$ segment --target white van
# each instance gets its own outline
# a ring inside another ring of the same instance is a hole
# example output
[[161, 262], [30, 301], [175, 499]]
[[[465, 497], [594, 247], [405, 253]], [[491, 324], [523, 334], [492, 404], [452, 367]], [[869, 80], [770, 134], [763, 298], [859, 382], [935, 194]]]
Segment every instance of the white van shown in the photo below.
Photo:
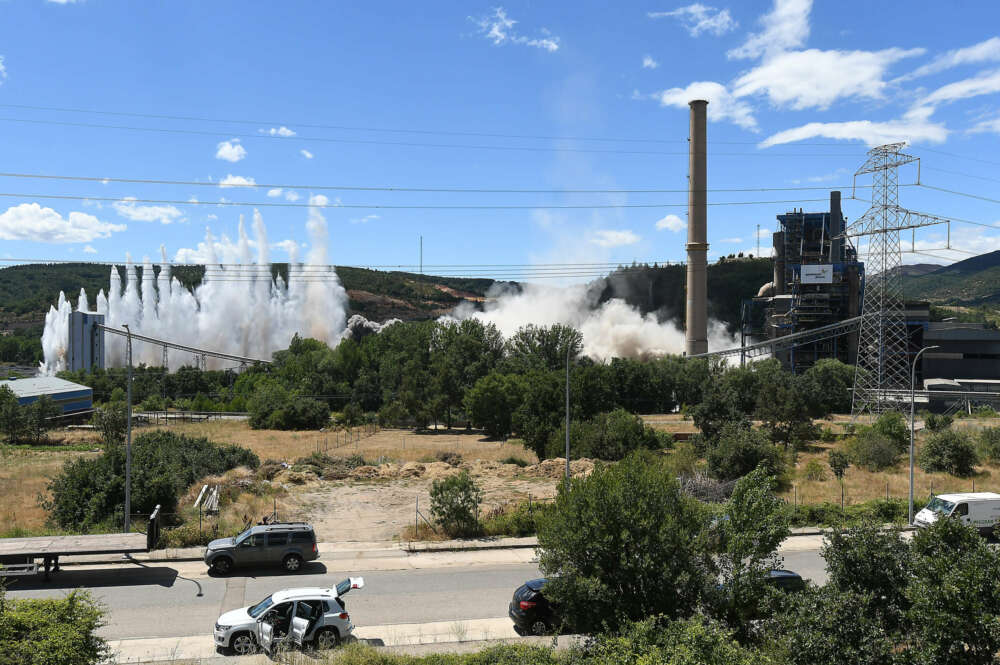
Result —
[[919, 527], [927, 527], [941, 517], [954, 517], [964, 524], [976, 527], [981, 535], [988, 536], [992, 534], [996, 525], [1000, 524], [1000, 494], [992, 492], [979, 492], [975, 493], [941, 494], [932, 498], [925, 508], [919, 511], [914, 518], [914, 524]]

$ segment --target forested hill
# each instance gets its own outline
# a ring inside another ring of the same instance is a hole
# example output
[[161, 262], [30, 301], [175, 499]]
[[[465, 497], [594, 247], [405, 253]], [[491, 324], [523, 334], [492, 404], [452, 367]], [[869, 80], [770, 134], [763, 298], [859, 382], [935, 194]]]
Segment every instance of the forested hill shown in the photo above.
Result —
[[1000, 303], [1000, 251], [995, 251], [966, 259], [947, 266], [942, 266], [918, 276], [904, 277], [904, 289], [908, 297], [928, 300], [934, 303], [960, 305], [971, 305], [996, 304]]
[[[686, 293], [686, 265], [647, 266], [639, 265], [620, 269], [604, 279], [595, 281], [591, 286], [595, 301], [601, 303], [613, 298], [622, 298], [645, 313], [655, 312], [661, 320], [673, 320], [682, 328], [684, 324]], [[771, 281], [773, 276], [772, 260], [768, 258], [734, 258], [710, 264], [707, 272], [709, 316], [724, 323], [731, 333], [738, 329], [742, 301], [755, 296], [762, 285]]]
[[[452, 309], [464, 300], [481, 301], [494, 280], [422, 275], [402, 272], [387, 272], [339, 266], [337, 272], [349, 296], [351, 313], [360, 313], [371, 319], [384, 320], [389, 318], [416, 319], [434, 318]], [[15, 327], [41, 321], [51, 305], [57, 302], [59, 291], [63, 292], [75, 303], [81, 288], [85, 288], [92, 303], [100, 289], [108, 290], [110, 269], [107, 265], [83, 263], [16, 265], [0, 269], [0, 327]], [[171, 271], [188, 289], [198, 285], [205, 273], [202, 266], [178, 266]], [[287, 264], [274, 264], [271, 271], [287, 279]], [[125, 268], [119, 264], [118, 269], [124, 284]], [[142, 267], [137, 265], [137, 273], [141, 281]], [[159, 266], [154, 266], [154, 273], [159, 275]]]

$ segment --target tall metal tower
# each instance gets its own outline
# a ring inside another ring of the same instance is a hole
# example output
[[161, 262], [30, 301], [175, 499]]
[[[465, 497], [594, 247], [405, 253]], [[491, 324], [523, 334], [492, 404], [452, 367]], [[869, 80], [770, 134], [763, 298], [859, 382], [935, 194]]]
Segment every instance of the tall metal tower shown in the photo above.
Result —
[[917, 161], [919, 183], [919, 158], [902, 153], [905, 142], [878, 146], [868, 152], [868, 159], [854, 176], [872, 173], [873, 179], [871, 208], [847, 228], [844, 235], [848, 237], [868, 237], [868, 248], [865, 264], [865, 281], [852, 407], [853, 417], [865, 414], [876, 415], [885, 411], [902, 408], [901, 391], [908, 391], [910, 386], [909, 341], [906, 323], [901, 267], [900, 231], [944, 223], [949, 220], [901, 208], [898, 202], [898, 167]]

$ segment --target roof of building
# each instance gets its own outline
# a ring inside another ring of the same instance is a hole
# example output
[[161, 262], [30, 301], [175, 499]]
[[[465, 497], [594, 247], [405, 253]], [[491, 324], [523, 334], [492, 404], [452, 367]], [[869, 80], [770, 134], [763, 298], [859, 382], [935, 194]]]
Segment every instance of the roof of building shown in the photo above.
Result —
[[35, 397], [43, 395], [60, 394], [85, 391], [92, 392], [90, 387], [54, 377], [43, 376], [37, 377], [0, 381], [0, 386], [7, 386], [19, 397]]
[[938, 340], [943, 341], [956, 340], [1000, 341], [1000, 330], [993, 328], [987, 328], [983, 323], [937, 322], [930, 322], [924, 336], [924, 340]]

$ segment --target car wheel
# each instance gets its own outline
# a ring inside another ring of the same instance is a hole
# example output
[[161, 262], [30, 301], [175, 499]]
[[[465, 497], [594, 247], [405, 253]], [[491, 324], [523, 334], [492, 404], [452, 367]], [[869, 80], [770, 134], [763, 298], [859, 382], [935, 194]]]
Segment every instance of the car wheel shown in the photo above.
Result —
[[302, 566], [302, 558], [296, 554], [288, 554], [283, 560], [283, 566], [287, 572], [298, 572]]
[[549, 627], [547, 623], [543, 620], [536, 620], [531, 624], [530, 628], [533, 635], [546, 635], [549, 631]]
[[230, 650], [237, 655], [248, 655], [256, 653], [257, 649], [256, 641], [250, 633], [242, 632], [233, 636], [230, 643]]
[[526, 636], [528, 634], [527, 633], [523, 628], [516, 624], [514, 624], [513, 628], [516, 634], [522, 637]]
[[340, 644], [340, 637], [338, 631], [334, 628], [324, 628], [319, 631], [315, 639], [315, 645], [318, 650], [326, 650], [334, 648]]
[[229, 557], [221, 556], [212, 561], [211, 570], [220, 575], [226, 575], [232, 570], [233, 562]]

